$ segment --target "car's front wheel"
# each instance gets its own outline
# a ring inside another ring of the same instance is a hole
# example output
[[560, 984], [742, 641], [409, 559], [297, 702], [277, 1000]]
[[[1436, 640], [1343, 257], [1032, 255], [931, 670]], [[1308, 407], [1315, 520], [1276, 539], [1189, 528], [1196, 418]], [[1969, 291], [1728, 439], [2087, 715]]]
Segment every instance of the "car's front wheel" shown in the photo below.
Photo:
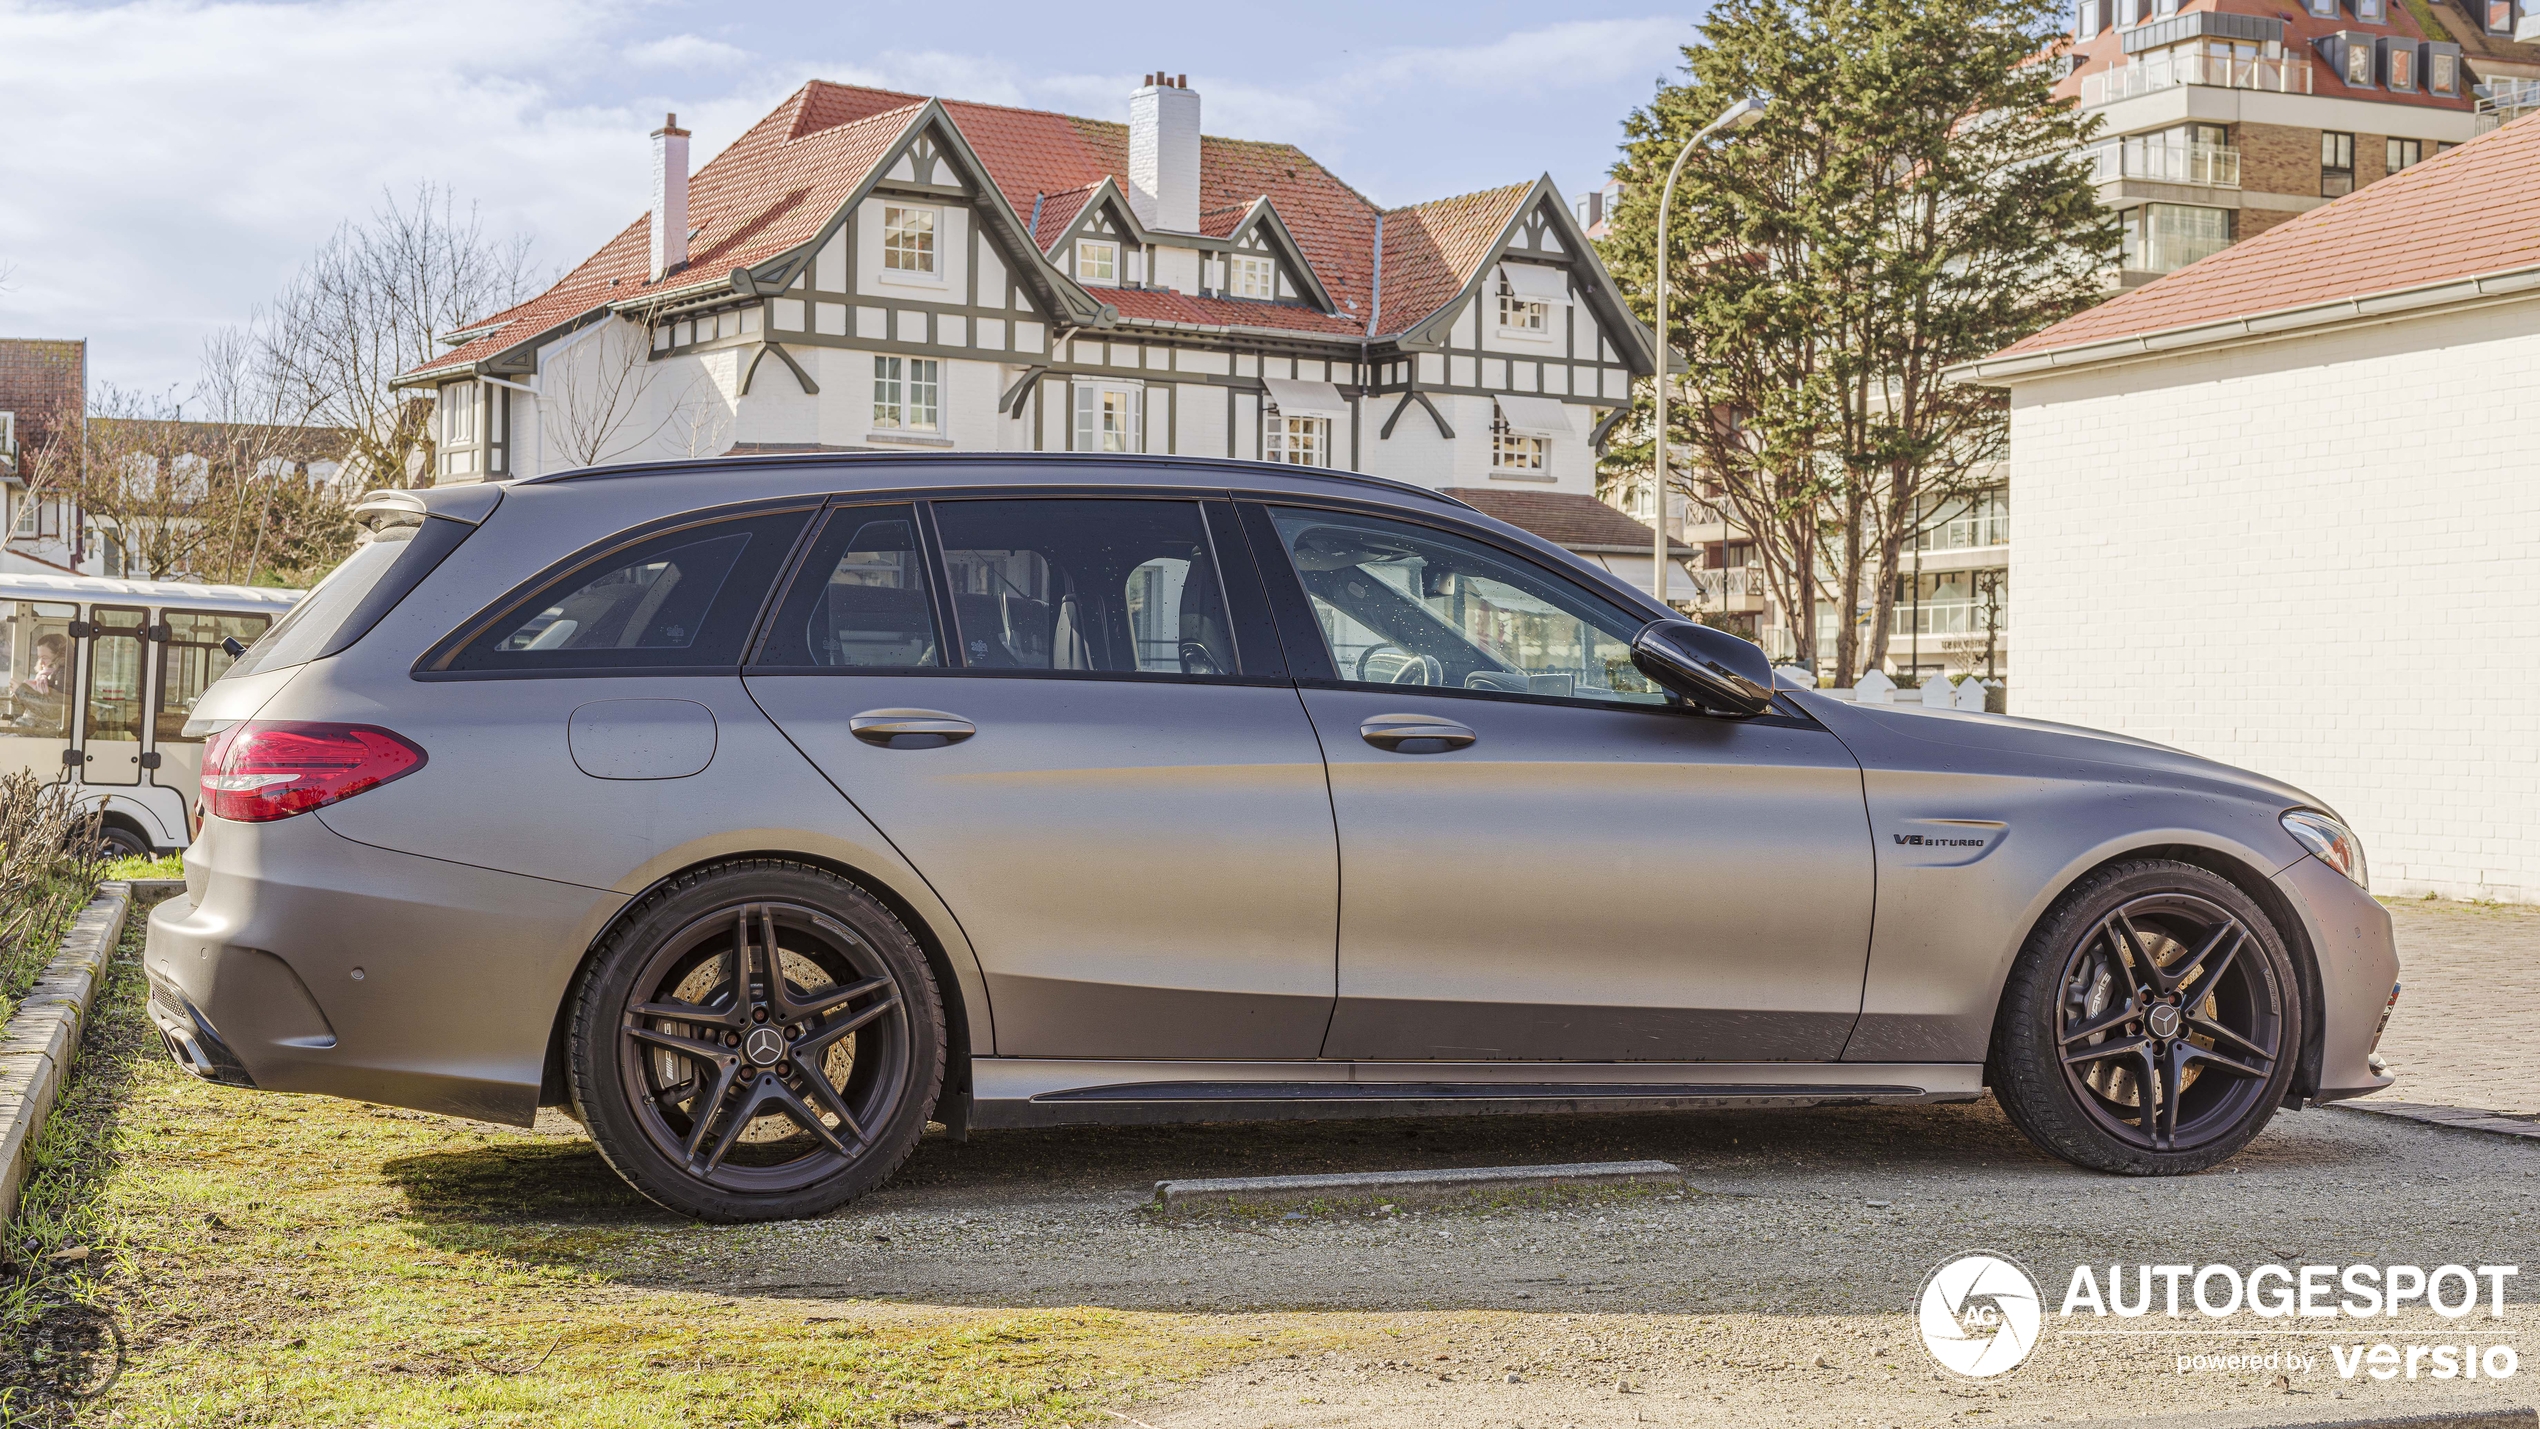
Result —
[[621, 922], [581, 978], [572, 1026], [570, 1089], [576, 1111], [608, 1162], [645, 1195], [674, 1211], [713, 1221], [789, 1219], [821, 1214], [878, 1185], [903, 1163], [921, 1136], [944, 1074], [945, 1036], [940, 995], [922, 950], [893, 912], [856, 885], [819, 869], [781, 861], [751, 859], [687, 874], [651, 895]]
[[2076, 884], [2042, 919], [2015, 962], [1998, 1015], [1988, 1075], [1997, 1099], [2014, 1124], [2042, 1148], [2084, 1167], [2132, 1175], [2176, 1175], [2205, 1169], [2234, 1154], [2263, 1128], [2286, 1094], [2302, 1039], [2301, 988], [2280, 933], [2262, 909], [2236, 885], [2207, 869], [2173, 860], [2148, 859], [2112, 866]]

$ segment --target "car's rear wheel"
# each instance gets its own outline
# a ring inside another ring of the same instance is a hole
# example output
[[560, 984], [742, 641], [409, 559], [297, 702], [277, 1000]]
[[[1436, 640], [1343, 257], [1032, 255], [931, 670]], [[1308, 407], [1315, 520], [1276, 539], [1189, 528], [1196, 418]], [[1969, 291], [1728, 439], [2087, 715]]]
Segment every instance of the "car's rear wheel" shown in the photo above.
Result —
[[617, 927], [581, 979], [572, 1027], [570, 1089], [575, 1111], [610, 1164], [646, 1196], [675, 1211], [714, 1221], [789, 1219], [821, 1214], [881, 1184], [914, 1150], [941, 1084], [946, 1046], [940, 995], [921, 948], [890, 909], [848, 881], [805, 865], [754, 859], [687, 874], [650, 896]]
[[2011, 1120], [2040, 1147], [2082, 1166], [2130, 1175], [2182, 1175], [2218, 1164], [2256, 1137], [2285, 1097], [2301, 1042], [2301, 990], [2280, 933], [2262, 909], [2236, 885], [2207, 869], [2171, 860], [2146, 859], [2113, 866], [2084, 880], [2059, 900], [2035, 929], [2014, 965], [1998, 1015], [1989, 1073], [1995, 1096]]

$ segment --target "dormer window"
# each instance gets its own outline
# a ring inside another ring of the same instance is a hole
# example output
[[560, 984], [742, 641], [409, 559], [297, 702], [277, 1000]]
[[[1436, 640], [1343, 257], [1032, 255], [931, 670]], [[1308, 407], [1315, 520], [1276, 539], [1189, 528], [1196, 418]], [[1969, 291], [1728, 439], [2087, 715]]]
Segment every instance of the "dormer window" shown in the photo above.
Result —
[[2402, 41], [2388, 45], [2385, 65], [2387, 86], [2393, 91], [2412, 92], [2417, 88], [2416, 50], [2413, 43]]
[[883, 267], [887, 271], [933, 275], [936, 271], [936, 237], [937, 215], [933, 208], [886, 206], [883, 213]]
[[2387, 0], [2354, 0], [2355, 14], [2359, 22], [2370, 24], [2387, 24]]
[[2459, 56], [2446, 50], [2436, 49], [2430, 53], [2427, 70], [2429, 92], [2437, 95], [2457, 97], [2460, 92], [2459, 79]]
[[1277, 297], [1277, 272], [1275, 263], [1271, 258], [1237, 255], [1229, 258], [1227, 264], [1229, 295], [1239, 298], [1271, 300]]
[[2344, 50], [2343, 80], [2351, 88], [2374, 88], [2374, 46], [2369, 36], [2351, 35], [2346, 38]]
[[2305, 8], [2313, 18], [2326, 19], [2336, 19], [2339, 15], [2339, 0], [2305, 0]]
[[2485, 11], [2486, 29], [2488, 33], [2498, 35], [2511, 35], [2515, 29], [2514, 13], [2514, 0], [2487, 0]]
[[1104, 285], [1117, 285], [1119, 269], [1119, 244], [1107, 241], [1080, 240], [1076, 246], [1076, 276], [1079, 281]]

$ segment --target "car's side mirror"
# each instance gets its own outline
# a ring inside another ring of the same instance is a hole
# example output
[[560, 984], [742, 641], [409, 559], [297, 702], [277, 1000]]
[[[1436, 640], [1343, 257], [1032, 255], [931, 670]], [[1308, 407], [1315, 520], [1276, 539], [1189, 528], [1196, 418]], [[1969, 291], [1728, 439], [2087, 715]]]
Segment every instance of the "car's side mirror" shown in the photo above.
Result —
[[1740, 716], [1758, 715], [1770, 707], [1773, 694], [1773, 673], [1769, 659], [1758, 646], [1719, 629], [1679, 619], [1659, 619], [1641, 628], [1630, 647], [1634, 666], [1660, 686], [1705, 708]]

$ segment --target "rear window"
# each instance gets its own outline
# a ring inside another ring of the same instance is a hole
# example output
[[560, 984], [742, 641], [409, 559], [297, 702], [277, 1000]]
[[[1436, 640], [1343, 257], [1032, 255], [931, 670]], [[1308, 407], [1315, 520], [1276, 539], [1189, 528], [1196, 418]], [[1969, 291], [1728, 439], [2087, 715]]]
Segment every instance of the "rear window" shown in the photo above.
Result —
[[457, 672], [649, 670], [734, 668], [763, 602], [810, 513], [798, 509], [696, 524], [646, 538], [575, 564], [533, 594], [506, 606], [436, 668]]
[[[341, 645], [335, 645], [335, 635], [343, 635], [372, 595], [394, 590], [399, 600], [423, 578], [421, 570], [400, 589], [389, 578], [407, 556], [428, 557], [435, 567], [444, 553], [428, 553], [437, 541], [416, 548], [422, 525], [393, 525], [360, 544], [301, 601], [229, 668], [230, 675], [261, 675], [266, 670], [283, 670], [335, 652], [366, 634], [387, 609], [379, 609]], [[465, 537], [466, 526], [446, 520], [433, 525], [452, 525]]]

